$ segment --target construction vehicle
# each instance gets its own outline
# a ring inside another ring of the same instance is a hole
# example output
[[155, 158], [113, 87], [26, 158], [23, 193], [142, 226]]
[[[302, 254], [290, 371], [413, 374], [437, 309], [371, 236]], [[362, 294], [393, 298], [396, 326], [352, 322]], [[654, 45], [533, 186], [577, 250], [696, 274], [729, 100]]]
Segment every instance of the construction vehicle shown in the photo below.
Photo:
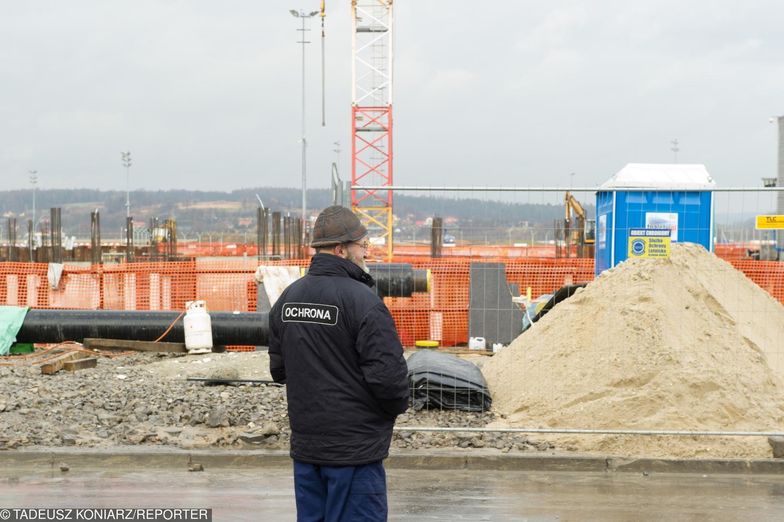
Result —
[[596, 232], [596, 220], [587, 218], [585, 210], [576, 198], [567, 190], [564, 199], [565, 210], [564, 229], [564, 236], [566, 257], [571, 257], [571, 246], [576, 244], [576, 253], [577, 257], [581, 258], [585, 257], [590, 258], [594, 258], [594, 252]]

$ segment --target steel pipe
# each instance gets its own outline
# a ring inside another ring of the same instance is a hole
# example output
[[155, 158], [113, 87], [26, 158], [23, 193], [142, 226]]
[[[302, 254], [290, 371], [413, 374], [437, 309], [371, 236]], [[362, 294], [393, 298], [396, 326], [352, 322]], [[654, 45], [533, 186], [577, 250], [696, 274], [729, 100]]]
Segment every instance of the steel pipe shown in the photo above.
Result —
[[430, 274], [429, 270], [421, 269], [413, 269], [410, 264], [400, 263], [368, 263], [368, 271], [376, 282], [375, 290], [380, 297], [409, 297], [415, 292], [428, 292], [430, 287]]
[[[182, 317], [178, 321], [179, 312], [163, 311], [68, 310], [52, 310], [30, 309], [27, 314], [20, 330], [17, 335], [17, 342], [28, 343], [56, 343], [68, 341], [82, 342], [86, 338], [95, 338], [150, 341], [157, 340], [176, 319], [176, 322], [169, 333], [160, 340], [164, 342], [184, 342], [184, 331]], [[228, 345], [267, 345], [269, 329], [268, 313], [250, 313], [210, 312], [213, 341], [215, 346]]]

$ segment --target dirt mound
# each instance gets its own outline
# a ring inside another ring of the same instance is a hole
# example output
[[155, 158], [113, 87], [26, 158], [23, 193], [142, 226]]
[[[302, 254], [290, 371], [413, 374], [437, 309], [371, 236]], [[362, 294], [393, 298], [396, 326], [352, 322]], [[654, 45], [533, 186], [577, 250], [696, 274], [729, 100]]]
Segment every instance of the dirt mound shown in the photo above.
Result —
[[[756, 431], [781, 431], [784, 426], [784, 307], [729, 264], [693, 244], [674, 244], [670, 260], [634, 259], [604, 273], [582, 291], [562, 303], [490, 361], [482, 369], [492, 393], [494, 406], [512, 426], [616, 429]], [[722, 438], [611, 436], [553, 436], [556, 445], [579, 451], [634, 455], [686, 457], [770, 457], [770, 449], [765, 438]]]

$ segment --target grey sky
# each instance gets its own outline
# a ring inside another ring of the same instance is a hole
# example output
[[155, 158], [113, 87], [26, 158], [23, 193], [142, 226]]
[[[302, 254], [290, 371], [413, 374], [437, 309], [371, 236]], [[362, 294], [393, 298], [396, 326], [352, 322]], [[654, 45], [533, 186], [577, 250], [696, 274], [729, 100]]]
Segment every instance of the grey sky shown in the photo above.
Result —
[[[398, 0], [395, 4], [395, 180], [396, 184], [469, 185], [568, 185], [573, 171], [575, 186], [600, 184], [628, 162], [671, 162], [670, 140], [680, 140], [680, 162], [704, 163], [721, 186], [760, 186], [760, 176], [775, 176], [777, 128], [767, 120], [784, 112], [784, 34], [780, 29], [784, 5], [778, 0], [536, 1]], [[41, 188], [125, 189], [120, 150], [132, 150], [132, 189], [172, 189], [226, 190], [256, 186], [300, 186], [300, 54], [298, 24], [288, 9], [318, 10], [318, 1], [215, 0], [4, 0], [0, 5], [0, 177], [3, 189], [28, 188], [27, 170], [37, 169]], [[307, 48], [309, 169], [310, 187], [327, 187], [335, 140], [341, 143], [340, 168], [345, 180], [349, 177], [351, 65], [349, 0], [327, 0], [327, 127], [320, 126], [320, 36], [316, 18]]]

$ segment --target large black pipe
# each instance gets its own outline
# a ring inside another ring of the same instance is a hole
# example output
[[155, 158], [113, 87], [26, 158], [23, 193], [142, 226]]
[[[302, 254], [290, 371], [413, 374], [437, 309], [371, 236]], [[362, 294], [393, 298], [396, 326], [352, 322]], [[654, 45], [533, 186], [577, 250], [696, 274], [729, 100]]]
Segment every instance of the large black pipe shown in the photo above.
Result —
[[430, 292], [431, 274], [428, 269], [415, 269], [408, 263], [367, 263], [368, 271], [375, 281], [374, 291], [381, 297], [410, 297], [415, 292]]
[[[72, 310], [50, 310], [30, 309], [17, 336], [17, 342], [32, 343], [55, 343], [67, 341], [83, 342], [84, 338], [94, 338], [151, 341], [157, 340], [178, 316], [179, 312], [157, 311]], [[267, 313], [248, 313], [210, 312], [213, 345], [241, 345], [262, 346], [267, 345], [269, 328]], [[183, 320], [179, 319], [161, 342], [184, 342]]]
[[430, 282], [429, 271], [425, 269], [413, 269], [411, 265], [406, 263], [368, 263], [368, 271], [376, 282], [375, 288], [378, 295], [382, 297], [410, 297], [413, 292], [428, 292]]

